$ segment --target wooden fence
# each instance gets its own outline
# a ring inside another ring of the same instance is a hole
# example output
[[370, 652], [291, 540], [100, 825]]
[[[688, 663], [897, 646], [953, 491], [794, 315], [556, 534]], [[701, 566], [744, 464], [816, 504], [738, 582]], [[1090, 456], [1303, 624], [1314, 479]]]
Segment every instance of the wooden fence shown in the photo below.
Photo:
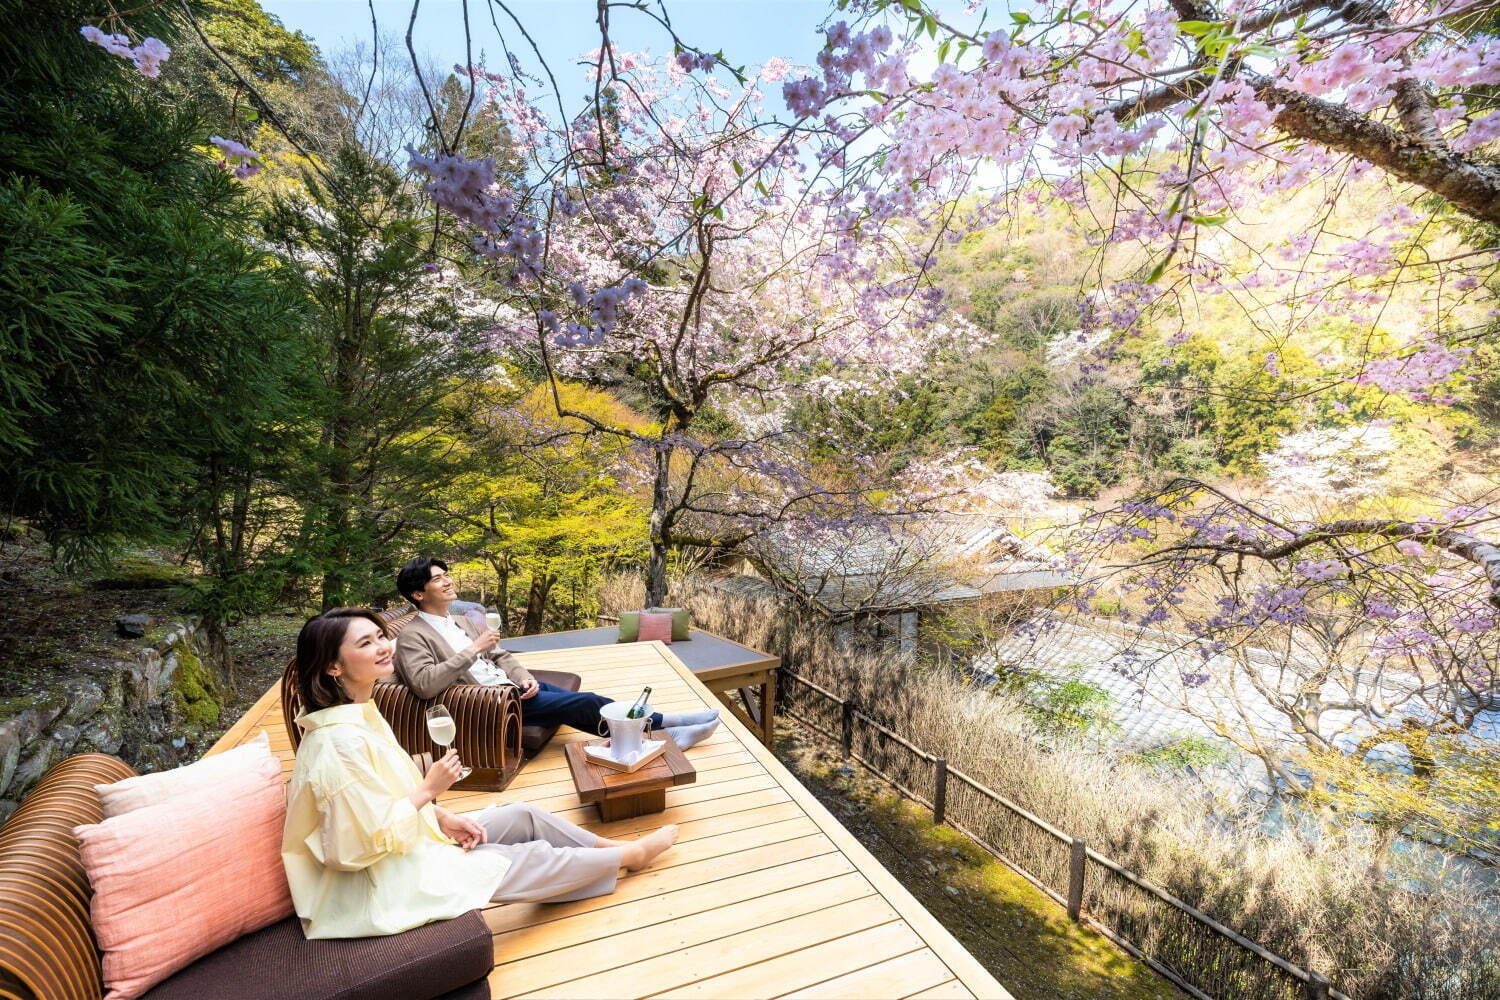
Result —
[[1089, 924], [1198, 1000], [1350, 1000], [1323, 975], [1295, 965], [1087, 846], [1083, 839], [1069, 835], [862, 712], [854, 699], [843, 699], [783, 666], [780, 672], [784, 714], [841, 746], [843, 756], [862, 764], [907, 797], [931, 809], [935, 823], [951, 826], [1000, 859], [1061, 905], [1071, 919]]

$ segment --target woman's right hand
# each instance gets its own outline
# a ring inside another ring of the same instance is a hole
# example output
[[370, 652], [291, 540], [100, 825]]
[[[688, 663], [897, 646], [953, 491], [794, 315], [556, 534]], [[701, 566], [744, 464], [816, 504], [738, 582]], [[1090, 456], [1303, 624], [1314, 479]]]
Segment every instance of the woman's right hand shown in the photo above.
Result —
[[430, 794], [430, 800], [434, 800], [441, 794], [449, 789], [461, 776], [462, 766], [457, 750], [450, 749], [445, 755], [433, 763], [423, 778], [422, 789]]

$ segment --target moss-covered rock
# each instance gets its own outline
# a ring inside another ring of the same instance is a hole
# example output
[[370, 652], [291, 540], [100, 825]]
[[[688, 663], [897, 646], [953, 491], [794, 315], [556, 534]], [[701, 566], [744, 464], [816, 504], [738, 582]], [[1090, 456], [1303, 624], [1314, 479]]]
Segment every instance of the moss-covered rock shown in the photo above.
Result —
[[179, 640], [171, 649], [178, 662], [176, 670], [171, 675], [170, 698], [174, 714], [181, 724], [184, 735], [190, 742], [200, 738], [204, 730], [217, 722], [222, 711], [223, 697], [214, 674], [204, 663], [188, 642]]
[[145, 555], [134, 554], [121, 557], [106, 571], [90, 581], [90, 586], [97, 590], [145, 590], [166, 589], [179, 586], [191, 579], [191, 572], [175, 564], [155, 559]]

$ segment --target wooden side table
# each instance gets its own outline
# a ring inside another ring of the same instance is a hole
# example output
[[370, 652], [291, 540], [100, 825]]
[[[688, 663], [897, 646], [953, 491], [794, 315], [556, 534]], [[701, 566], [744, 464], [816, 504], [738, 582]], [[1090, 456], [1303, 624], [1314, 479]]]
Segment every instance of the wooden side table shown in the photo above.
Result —
[[631, 818], [665, 809], [666, 788], [696, 782], [696, 770], [668, 735], [657, 730], [649, 738], [666, 740], [667, 745], [662, 754], [636, 771], [627, 773], [596, 765], [589, 761], [584, 751], [584, 746], [605, 744], [607, 739], [566, 744], [565, 757], [581, 802], [596, 804], [602, 820], [606, 822]]

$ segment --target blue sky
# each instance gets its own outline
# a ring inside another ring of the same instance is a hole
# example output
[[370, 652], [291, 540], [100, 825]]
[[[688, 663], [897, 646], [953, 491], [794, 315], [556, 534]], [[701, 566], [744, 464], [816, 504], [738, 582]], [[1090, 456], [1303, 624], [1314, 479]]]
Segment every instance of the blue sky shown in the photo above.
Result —
[[[667, 10], [681, 40], [710, 52], [722, 50], [732, 65], [757, 67], [775, 55], [798, 65], [810, 65], [823, 41], [817, 31], [834, 6], [829, 0], [667, 0]], [[594, 0], [508, 0], [508, 6], [525, 24], [554, 73], [570, 113], [580, 108], [590, 91], [576, 59], [598, 43]], [[326, 56], [372, 38], [368, 0], [261, 0], [262, 6], [289, 27], [311, 36]], [[461, 0], [421, 0], [413, 39], [418, 52], [444, 68], [465, 61]], [[672, 41], [656, 22], [638, 11], [616, 7], [612, 11], [612, 37], [622, 49], [670, 55]], [[486, 0], [469, 0], [475, 58], [483, 51], [490, 67], [503, 70], [504, 60]], [[382, 32], [404, 35], [414, 0], [375, 0], [374, 7]], [[496, 17], [513, 52], [524, 58], [527, 71], [537, 69], [525, 41], [497, 10]], [[936, 6], [955, 22], [972, 27], [977, 19], [963, 14], [963, 0], [939, 0]], [[1010, 22], [1003, 15], [1009, 3], [991, 3], [990, 21]], [[780, 109], [779, 93], [767, 105]]]
[[[816, 31], [832, 4], [805, 0], [669, 0], [667, 9], [680, 38], [708, 51], [722, 50], [734, 65], [758, 66], [778, 54], [795, 63], [810, 64], [822, 41]], [[581, 70], [574, 63], [579, 55], [598, 44], [594, 0], [514, 0], [508, 5], [525, 24], [555, 74], [569, 109], [578, 107], [586, 93]], [[261, 0], [262, 6], [289, 27], [309, 34], [326, 56], [371, 38], [370, 15], [366, 0]], [[460, 0], [421, 0], [414, 39], [418, 51], [445, 68], [465, 59]], [[618, 46], [665, 56], [671, 52], [671, 40], [662, 28], [639, 11], [614, 8], [611, 32]], [[484, 49], [493, 68], [504, 66], [500, 46], [484, 0], [469, 0], [475, 54]], [[411, 0], [375, 0], [375, 11], [383, 31], [404, 34], [412, 7]], [[519, 55], [529, 54], [524, 40], [499, 14], [508, 45]]]

